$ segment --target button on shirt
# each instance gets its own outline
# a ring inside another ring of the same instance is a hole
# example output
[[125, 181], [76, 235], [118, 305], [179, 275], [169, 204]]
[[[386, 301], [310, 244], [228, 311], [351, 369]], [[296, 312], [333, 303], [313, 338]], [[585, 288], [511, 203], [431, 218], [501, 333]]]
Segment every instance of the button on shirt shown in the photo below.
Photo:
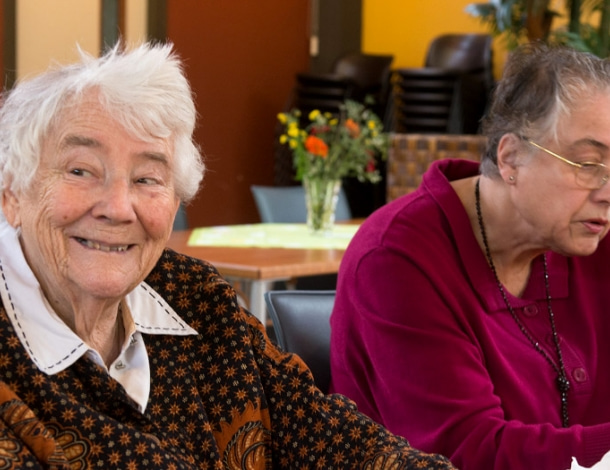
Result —
[[[85, 354], [102, 367], [107, 368], [99, 353], [89, 346], [66, 325], [54, 311], [46, 299], [36, 278], [26, 262], [18, 237], [17, 231], [5, 221], [0, 221], [0, 273], [2, 277], [0, 292], [10, 320], [20, 340], [38, 369], [49, 375], [58, 373], [70, 366]], [[150, 391], [150, 370], [148, 357], [142, 334], [197, 335], [196, 331], [181, 320], [174, 310], [143, 281], [125, 297], [121, 303], [125, 334], [125, 341], [117, 358], [107, 369], [109, 374], [123, 386], [128, 394], [138, 405], [141, 412], [145, 410]]]

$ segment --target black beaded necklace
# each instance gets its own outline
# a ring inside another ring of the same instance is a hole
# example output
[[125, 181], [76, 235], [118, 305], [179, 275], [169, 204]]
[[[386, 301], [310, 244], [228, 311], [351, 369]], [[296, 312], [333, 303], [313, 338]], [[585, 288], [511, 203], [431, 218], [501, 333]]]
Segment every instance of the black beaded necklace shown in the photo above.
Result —
[[546, 256], [543, 257], [544, 263], [544, 271], [546, 294], [546, 299], [553, 339], [557, 354], [558, 366], [540, 345], [530, 334], [514, 311], [512, 306], [509, 301], [504, 288], [498, 277], [488, 244], [481, 211], [479, 185], [479, 179], [477, 179], [475, 187], [475, 200], [478, 222], [485, 250], [485, 254], [507, 308], [521, 331], [533, 346], [535, 350], [539, 352], [557, 373], [557, 387], [560, 393], [562, 423], [563, 427], [569, 427], [568, 403], [567, 396], [570, 384], [565, 371], [564, 361], [556, 328], [554, 314], [552, 309], [549, 283], [549, 279]]

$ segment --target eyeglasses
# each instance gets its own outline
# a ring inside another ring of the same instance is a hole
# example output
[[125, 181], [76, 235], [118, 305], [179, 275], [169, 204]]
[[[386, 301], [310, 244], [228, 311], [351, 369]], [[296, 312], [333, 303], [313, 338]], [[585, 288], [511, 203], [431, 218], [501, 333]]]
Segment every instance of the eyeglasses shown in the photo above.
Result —
[[528, 143], [550, 155], [573, 167], [575, 172], [576, 183], [582, 188], [594, 190], [602, 187], [610, 180], [610, 168], [601, 163], [593, 162], [587, 162], [577, 163], [567, 159], [555, 153], [528, 139], [525, 139]]

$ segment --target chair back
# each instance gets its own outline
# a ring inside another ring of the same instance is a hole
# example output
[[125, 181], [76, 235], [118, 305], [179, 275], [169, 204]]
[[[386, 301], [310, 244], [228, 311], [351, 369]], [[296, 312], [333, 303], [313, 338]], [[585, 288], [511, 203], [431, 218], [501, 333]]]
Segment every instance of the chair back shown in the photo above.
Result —
[[423, 175], [434, 161], [449, 158], [458, 158], [479, 161], [486, 148], [487, 137], [480, 135], [424, 134], [392, 134], [387, 164], [387, 198], [388, 202], [417, 189], [420, 184]]
[[348, 53], [338, 59], [333, 68], [334, 74], [355, 84], [351, 94], [351, 98], [357, 101], [363, 102], [368, 95], [373, 99], [373, 104], [369, 107], [382, 118], [384, 115], [390, 87], [390, 79], [391, 67], [394, 57], [393, 55], [373, 54], [367, 54], [359, 53]]
[[265, 293], [265, 299], [269, 316], [272, 321], [277, 343], [284, 351], [295, 353], [300, 356], [310, 369], [314, 377], [315, 383], [322, 392], [327, 393], [330, 383], [330, 316], [334, 305], [335, 291], [293, 291], [269, 291]]
[[488, 34], [444, 34], [433, 39], [429, 46], [426, 54], [425, 63], [425, 67], [432, 67], [450, 69], [461, 71], [488, 70], [492, 74], [492, 36]]
[[[260, 218], [263, 223], [305, 223], [307, 219], [307, 212], [305, 198], [305, 191], [302, 185], [288, 186], [270, 186], [252, 185], [251, 189], [259, 214]], [[351, 219], [352, 215], [346, 195], [342, 187], [339, 192], [336, 209], [335, 218], [338, 221]]]
[[374, 112], [383, 115], [388, 97], [391, 66], [394, 56], [390, 55], [365, 54], [359, 52], [342, 55], [335, 63], [332, 72], [327, 74], [298, 73], [292, 99], [292, 106], [301, 110], [304, 120], [302, 124], [307, 123], [306, 118], [310, 110], [317, 109], [323, 112], [338, 113], [340, 105], [348, 98], [361, 102], [368, 96], [372, 97], [374, 101], [372, 108]]
[[423, 133], [448, 133], [452, 124], [452, 111], [456, 102], [459, 76], [456, 72], [447, 69], [423, 67], [425, 68], [401, 68], [394, 71], [392, 79], [393, 89], [393, 122], [390, 127], [396, 132]]
[[424, 67], [416, 68], [402, 68], [395, 70], [392, 76], [392, 95], [390, 111], [387, 115], [388, 128], [396, 132], [405, 133], [431, 133], [474, 134], [478, 133], [481, 119], [487, 110], [491, 93], [494, 83], [493, 73], [492, 38], [490, 34], [446, 34], [437, 37], [431, 41], [424, 62]]
[[296, 74], [296, 83], [293, 94], [291, 107], [297, 108], [302, 112], [301, 126], [309, 124], [308, 116], [311, 110], [317, 109], [322, 112], [329, 112], [335, 114], [339, 112], [340, 107], [346, 99], [351, 97], [354, 85], [350, 80], [332, 74], [318, 75], [303, 73]]
[[187, 214], [184, 206], [181, 202], [178, 211], [174, 220], [173, 230], [187, 230], [189, 227]]

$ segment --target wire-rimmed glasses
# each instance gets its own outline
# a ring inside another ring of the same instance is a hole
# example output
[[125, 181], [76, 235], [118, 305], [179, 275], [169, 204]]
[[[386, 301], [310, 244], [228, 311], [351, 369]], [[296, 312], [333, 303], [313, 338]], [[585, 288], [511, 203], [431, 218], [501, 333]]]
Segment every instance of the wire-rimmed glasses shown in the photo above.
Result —
[[576, 182], [580, 187], [593, 190], [598, 189], [605, 185], [610, 180], [610, 169], [602, 163], [594, 162], [585, 162], [577, 163], [565, 158], [542, 146], [526, 138], [526, 142], [552, 156], [573, 167], [575, 175]]

